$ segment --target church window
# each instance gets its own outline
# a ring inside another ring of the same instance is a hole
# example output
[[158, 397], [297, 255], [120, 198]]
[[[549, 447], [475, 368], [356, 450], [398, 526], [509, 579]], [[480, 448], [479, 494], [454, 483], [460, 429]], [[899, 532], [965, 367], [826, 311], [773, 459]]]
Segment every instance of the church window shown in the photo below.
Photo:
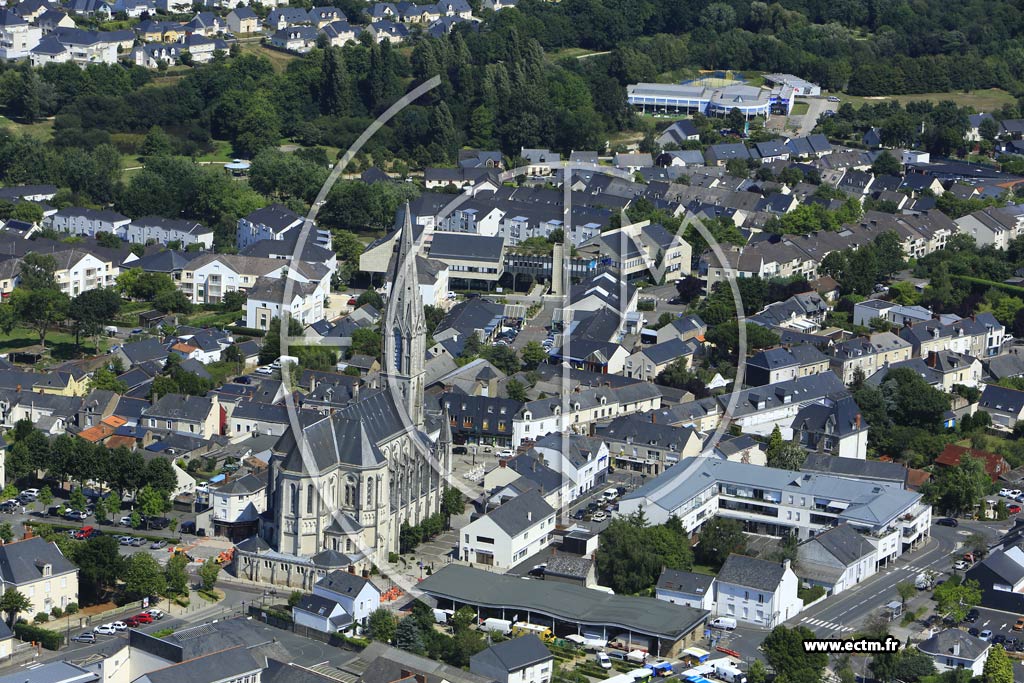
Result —
[[373, 505], [373, 498], [374, 478], [370, 477], [367, 481], [366, 490], [366, 502], [367, 506]]
[[352, 550], [352, 543], [351, 539], [346, 539], [345, 548], [346, 546], [346, 552], [351, 554]]
[[306, 514], [312, 514], [313, 512], [314, 492], [314, 488], [312, 484], [307, 485]]
[[298, 515], [299, 504], [298, 495], [298, 490], [296, 484], [290, 484], [290, 499], [292, 511], [292, 515]]

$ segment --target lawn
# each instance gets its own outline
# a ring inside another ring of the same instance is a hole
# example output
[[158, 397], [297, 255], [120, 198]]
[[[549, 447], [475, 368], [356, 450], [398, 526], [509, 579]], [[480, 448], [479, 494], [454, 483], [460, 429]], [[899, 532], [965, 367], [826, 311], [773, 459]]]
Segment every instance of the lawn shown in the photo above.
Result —
[[237, 310], [228, 312], [218, 311], [201, 311], [183, 316], [182, 324], [197, 327], [217, 327], [232, 324], [240, 318], [244, 316], [243, 312]]
[[[17, 327], [7, 334], [0, 333], [0, 353], [7, 353], [37, 346], [39, 342], [39, 337], [35, 330], [22, 327]], [[46, 346], [52, 358], [56, 360], [65, 360], [73, 358], [77, 355], [74, 334], [52, 330], [46, 336]], [[86, 354], [91, 354], [95, 352], [94, 341], [90, 338], [83, 338], [81, 350]], [[105, 351], [108, 345], [107, 338], [100, 338], [100, 352]]]
[[299, 58], [295, 55], [268, 48], [258, 43], [252, 42], [245, 43], [238, 43], [242, 52], [252, 54], [263, 56], [269, 59], [276, 71], [284, 71], [288, 64]]
[[549, 61], [554, 62], [566, 58], [579, 58], [586, 55], [596, 54], [596, 51], [586, 49], [577, 47], [571, 47], [547, 52], [545, 54]]
[[935, 102], [946, 100], [951, 100], [960, 106], [968, 106], [979, 112], [991, 112], [1000, 108], [1006, 104], [1015, 104], [1016, 100], [1011, 94], [1004, 90], [996, 88], [963, 92], [928, 93], [922, 94], [869, 97], [854, 96], [842, 94], [838, 95], [843, 103], [848, 102], [858, 107], [866, 103], [876, 103], [887, 100], [895, 100], [905, 105], [909, 102], [929, 100]]
[[54, 122], [52, 119], [45, 120], [30, 124], [20, 123], [0, 115], [0, 125], [17, 133], [29, 135], [48, 141], [52, 139]]
[[790, 116], [802, 116], [807, 114], [809, 109], [809, 103], [805, 101], [798, 101], [794, 103], [794, 106]]

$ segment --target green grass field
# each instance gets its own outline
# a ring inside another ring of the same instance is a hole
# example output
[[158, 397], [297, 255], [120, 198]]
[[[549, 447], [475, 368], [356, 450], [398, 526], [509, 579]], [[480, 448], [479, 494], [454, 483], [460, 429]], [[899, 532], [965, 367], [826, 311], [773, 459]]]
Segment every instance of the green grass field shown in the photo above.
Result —
[[805, 101], [798, 101], [794, 103], [792, 111], [791, 116], [802, 116], [807, 114], [809, 109], [809, 104]]
[[[7, 334], [0, 333], [0, 353], [7, 353], [37, 346], [40, 338], [35, 330], [22, 327], [17, 327]], [[77, 355], [76, 351], [74, 335], [69, 333], [52, 330], [46, 335], [46, 346], [52, 358], [56, 360], [65, 360], [73, 358]], [[82, 353], [91, 354], [96, 351], [93, 339], [82, 339]], [[106, 338], [100, 338], [100, 352], [105, 351], [108, 345]]]
[[53, 120], [47, 120], [41, 121], [31, 124], [20, 123], [0, 115], [0, 126], [10, 129], [16, 133], [29, 135], [40, 138], [41, 140], [48, 141], [52, 139], [54, 123]]
[[241, 51], [245, 53], [263, 56], [270, 60], [276, 71], [283, 71], [290, 63], [298, 58], [297, 56], [265, 47], [258, 43], [250, 42], [248, 43], [239, 43]]
[[991, 112], [1000, 108], [1006, 104], [1015, 104], [1016, 100], [1011, 94], [1001, 89], [994, 88], [964, 92], [928, 93], [921, 94], [868, 97], [864, 97], [841, 94], [838, 95], [843, 103], [850, 102], [853, 106], [858, 107], [866, 103], [876, 103], [889, 100], [895, 100], [904, 105], [909, 102], [929, 100], [935, 102], [950, 100], [961, 106], [969, 106], [980, 112]]

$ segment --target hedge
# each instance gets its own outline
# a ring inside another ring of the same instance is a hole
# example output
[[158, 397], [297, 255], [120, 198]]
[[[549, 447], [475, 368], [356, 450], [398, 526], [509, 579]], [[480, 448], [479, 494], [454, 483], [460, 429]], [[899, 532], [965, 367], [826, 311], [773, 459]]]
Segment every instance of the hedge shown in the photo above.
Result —
[[52, 650], [59, 650], [63, 644], [64, 640], [63, 634], [58, 632], [31, 625], [26, 623], [17, 623], [14, 627], [14, 633], [21, 640], [27, 642], [39, 642], [45, 649]]

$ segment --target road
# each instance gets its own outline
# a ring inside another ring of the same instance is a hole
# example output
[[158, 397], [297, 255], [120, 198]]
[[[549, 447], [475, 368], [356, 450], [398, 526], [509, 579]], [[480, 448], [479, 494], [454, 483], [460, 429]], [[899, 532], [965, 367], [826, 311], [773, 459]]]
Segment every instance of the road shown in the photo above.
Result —
[[962, 522], [958, 529], [932, 525], [931, 540], [916, 551], [905, 554], [886, 568], [860, 584], [802, 612], [787, 623], [791, 626], [803, 625], [822, 637], [840, 636], [853, 632], [888, 602], [900, 599], [896, 587], [899, 583], [914, 579], [921, 571], [932, 570], [947, 575], [951, 572], [954, 554], [971, 533], [979, 531], [992, 537], [996, 529], [991, 525], [967, 522]]
[[798, 136], [805, 136], [811, 133], [822, 113], [826, 111], [834, 111], [838, 108], [838, 103], [829, 102], [823, 97], [817, 98], [806, 98], [802, 100], [807, 102], [809, 106], [808, 112], [801, 117], [801, 122], [797, 131]]

